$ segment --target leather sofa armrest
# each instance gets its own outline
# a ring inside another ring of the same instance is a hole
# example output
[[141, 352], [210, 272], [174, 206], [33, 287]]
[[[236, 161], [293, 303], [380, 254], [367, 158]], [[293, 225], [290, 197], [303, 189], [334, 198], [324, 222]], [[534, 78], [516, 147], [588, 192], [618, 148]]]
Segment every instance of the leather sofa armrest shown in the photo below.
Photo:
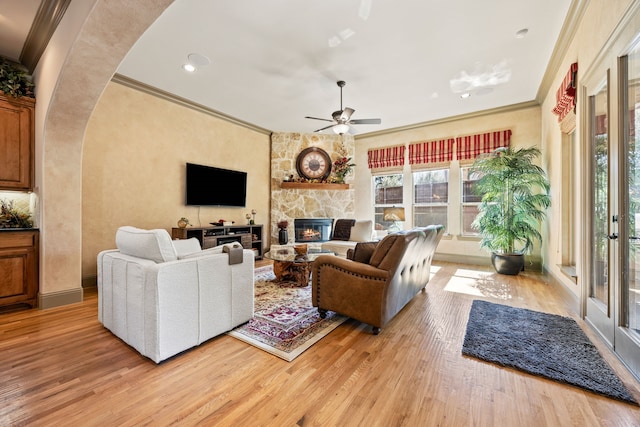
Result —
[[359, 320], [376, 327], [382, 327], [386, 306], [384, 302], [389, 282], [390, 272], [370, 265], [334, 256], [321, 256], [314, 260], [312, 274], [312, 305], [318, 308], [321, 312], [330, 310]]

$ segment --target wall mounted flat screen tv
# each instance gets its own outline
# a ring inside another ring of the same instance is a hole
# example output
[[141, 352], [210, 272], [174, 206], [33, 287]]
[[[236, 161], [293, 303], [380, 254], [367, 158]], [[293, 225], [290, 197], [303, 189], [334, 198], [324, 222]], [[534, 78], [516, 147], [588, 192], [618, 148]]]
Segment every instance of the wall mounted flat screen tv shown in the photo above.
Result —
[[190, 163], [186, 163], [186, 205], [206, 206], [246, 207], [246, 195], [247, 173], [245, 172], [225, 169]]

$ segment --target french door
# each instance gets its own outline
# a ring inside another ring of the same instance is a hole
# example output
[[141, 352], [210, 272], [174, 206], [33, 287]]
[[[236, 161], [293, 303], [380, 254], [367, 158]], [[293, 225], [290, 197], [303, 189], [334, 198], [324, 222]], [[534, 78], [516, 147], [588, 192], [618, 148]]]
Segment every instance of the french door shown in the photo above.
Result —
[[609, 72], [607, 71], [591, 92], [588, 99], [589, 123], [589, 148], [591, 176], [591, 199], [590, 210], [591, 218], [590, 237], [591, 245], [589, 278], [586, 305], [586, 318], [613, 347], [614, 341], [614, 311], [615, 305], [612, 299], [612, 290], [617, 287], [618, 267], [616, 260], [618, 229], [618, 217], [615, 212], [617, 174], [611, 172], [616, 169], [614, 150], [617, 146], [610, 136], [610, 93]]
[[587, 204], [590, 215], [588, 235], [589, 247], [586, 272], [588, 279], [583, 286], [585, 293], [585, 318], [609, 344], [636, 376], [640, 379], [640, 38], [635, 37], [626, 46], [622, 55], [601, 63], [610, 67], [593, 73], [585, 83], [587, 122], [589, 195]]

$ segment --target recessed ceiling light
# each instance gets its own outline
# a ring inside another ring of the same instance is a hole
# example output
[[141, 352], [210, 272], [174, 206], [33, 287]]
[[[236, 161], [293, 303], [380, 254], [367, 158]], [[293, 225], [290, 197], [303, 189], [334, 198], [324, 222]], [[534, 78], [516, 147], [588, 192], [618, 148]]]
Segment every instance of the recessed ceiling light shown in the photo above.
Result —
[[460, 94], [460, 98], [465, 99], [470, 97], [472, 95], [468, 92], [467, 92]]
[[196, 67], [193, 65], [189, 63], [187, 63], [182, 66], [182, 68], [186, 71], [192, 73], [196, 71]]
[[528, 33], [528, 29], [527, 28], [523, 28], [515, 33], [515, 37], [519, 39], [520, 39], [524, 38], [527, 34]]

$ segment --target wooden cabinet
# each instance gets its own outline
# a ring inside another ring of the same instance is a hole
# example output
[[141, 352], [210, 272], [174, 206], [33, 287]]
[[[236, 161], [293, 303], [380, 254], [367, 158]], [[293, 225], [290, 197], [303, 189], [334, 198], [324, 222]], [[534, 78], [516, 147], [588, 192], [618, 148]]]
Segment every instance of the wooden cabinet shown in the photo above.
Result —
[[0, 230], [0, 307], [19, 304], [26, 304], [36, 308], [39, 287], [38, 283], [39, 231], [31, 230], [11, 231]]
[[35, 148], [34, 129], [34, 112], [35, 102], [33, 98], [23, 97], [18, 99], [6, 96], [0, 92], [0, 190], [18, 190], [29, 191], [33, 190], [34, 180], [34, 152]]
[[205, 249], [223, 244], [237, 241], [246, 249], [253, 249], [256, 259], [262, 259], [263, 251], [263, 225], [248, 225], [244, 226], [238, 225], [233, 226], [214, 226], [202, 228], [172, 228], [172, 239], [185, 239], [194, 237], [199, 240], [202, 248]]

